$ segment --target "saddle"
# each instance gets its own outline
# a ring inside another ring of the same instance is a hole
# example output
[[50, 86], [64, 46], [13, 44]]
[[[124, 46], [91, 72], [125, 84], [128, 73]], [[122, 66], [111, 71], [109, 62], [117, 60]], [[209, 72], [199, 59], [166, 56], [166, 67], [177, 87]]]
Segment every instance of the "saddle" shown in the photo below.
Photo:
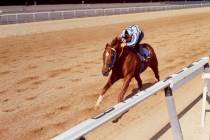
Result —
[[[144, 45], [138, 44], [140, 45], [135, 46], [135, 50], [137, 54], [137, 55], [142, 63], [141, 64], [141, 69], [140, 67], [141, 70], [139, 71], [143, 72], [146, 67], [146, 61], [147, 63], [150, 57], [151, 57], [151, 53], [149, 49], [148, 48], [143, 46]], [[140, 50], [140, 47], [142, 47], [142, 50]]]
[[[147, 59], [151, 57], [151, 53], [149, 49], [141, 44], [140, 44], [136, 46], [135, 45], [135, 49], [134, 47], [135, 51], [139, 57], [140, 60], [143, 61], [141, 56], [143, 56], [145, 60], [146, 59]], [[143, 49], [140, 49], [141, 48]]]

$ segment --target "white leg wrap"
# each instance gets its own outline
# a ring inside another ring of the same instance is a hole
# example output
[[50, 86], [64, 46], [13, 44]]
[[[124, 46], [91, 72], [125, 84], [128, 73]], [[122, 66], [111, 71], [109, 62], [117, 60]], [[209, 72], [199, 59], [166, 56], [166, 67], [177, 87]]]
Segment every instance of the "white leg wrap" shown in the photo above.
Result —
[[98, 98], [95, 106], [98, 107], [103, 99], [103, 96], [101, 94]]

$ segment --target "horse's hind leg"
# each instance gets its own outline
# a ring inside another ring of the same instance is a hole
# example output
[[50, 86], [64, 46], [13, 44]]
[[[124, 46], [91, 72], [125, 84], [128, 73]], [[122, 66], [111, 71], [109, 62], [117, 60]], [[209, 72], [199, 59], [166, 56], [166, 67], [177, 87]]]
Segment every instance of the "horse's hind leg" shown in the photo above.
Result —
[[133, 76], [129, 75], [127, 75], [124, 79], [124, 81], [123, 86], [119, 95], [118, 96], [118, 102], [122, 102], [125, 94], [129, 86], [129, 84]]
[[[118, 96], [118, 102], [121, 102], [125, 99], [123, 99], [126, 92], [129, 86], [129, 84], [133, 76], [129, 75], [125, 77], [124, 80], [123, 86], [119, 95]], [[125, 112], [111, 122], [115, 123], [119, 121], [119, 119], [121, 119], [124, 114], [128, 112]]]
[[158, 62], [156, 56], [149, 66], [152, 70], [154, 73], [157, 80], [160, 81], [159, 73], [158, 66]]
[[103, 99], [103, 97], [107, 90], [118, 80], [119, 80], [119, 77], [116, 76], [112, 74], [107, 82], [103, 88], [96, 102], [96, 103], [95, 107], [98, 108]]
[[142, 87], [142, 81], [139, 74], [136, 74], [135, 76], [136, 82], [137, 80], [139, 91]]

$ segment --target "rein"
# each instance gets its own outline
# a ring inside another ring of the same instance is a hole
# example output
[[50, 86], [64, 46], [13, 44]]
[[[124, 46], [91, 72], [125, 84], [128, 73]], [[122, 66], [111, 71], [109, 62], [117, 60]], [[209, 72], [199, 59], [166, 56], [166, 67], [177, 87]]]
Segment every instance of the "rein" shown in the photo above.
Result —
[[[117, 56], [117, 52], [115, 48], [109, 47], [107, 48], [110, 48], [114, 53], [113, 57], [112, 55], [113, 59], [113, 60], [111, 64], [105, 64], [108, 65], [111, 70], [113, 68], [115, 63], [116, 63]], [[121, 56], [123, 53], [124, 48], [123, 47], [120, 53], [119, 57], [121, 57]]]
[[105, 65], [109, 65], [108, 66], [111, 70], [113, 68], [117, 58], [117, 52], [115, 48], [109, 47], [114, 53], [113, 57], [112, 55], [113, 59], [113, 60], [111, 64], [107, 64]]
[[124, 48], [123, 46], [120, 54], [119, 56], [120, 58], [123, 53], [124, 49]]

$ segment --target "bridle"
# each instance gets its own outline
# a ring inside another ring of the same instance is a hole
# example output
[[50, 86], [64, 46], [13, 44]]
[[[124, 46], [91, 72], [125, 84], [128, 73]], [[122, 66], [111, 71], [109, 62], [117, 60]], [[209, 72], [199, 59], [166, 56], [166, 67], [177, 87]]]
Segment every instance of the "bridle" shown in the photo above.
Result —
[[117, 53], [116, 49], [111, 47], [106, 47], [109, 48], [113, 51], [112, 59], [113, 57], [112, 61], [113, 60], [111, 64], [107, 64], [105, 62], [105, 66], [106, 65], [109, 67], [110, 71], [114, 66], [116, 62], [117, 57]]

